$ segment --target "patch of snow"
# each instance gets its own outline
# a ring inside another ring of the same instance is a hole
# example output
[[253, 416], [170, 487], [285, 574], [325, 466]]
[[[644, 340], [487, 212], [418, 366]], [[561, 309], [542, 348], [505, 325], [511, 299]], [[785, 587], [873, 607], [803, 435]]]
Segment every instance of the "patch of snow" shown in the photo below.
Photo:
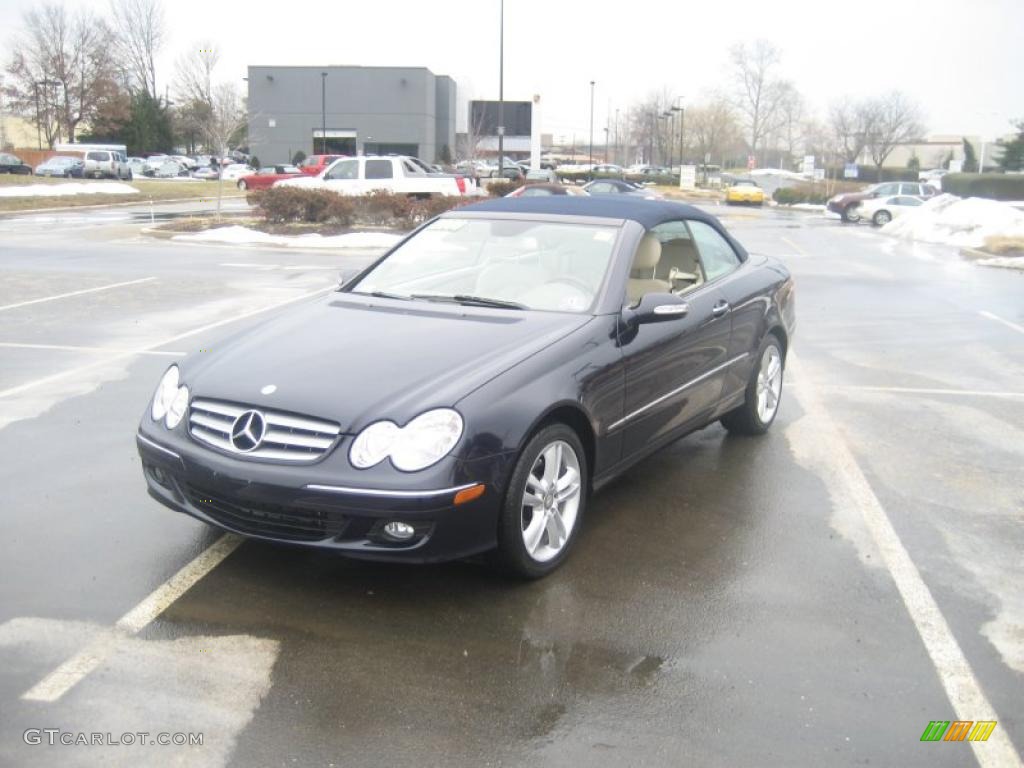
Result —
[[791, 205], [781, 206], [788, 209], [809, 211], [818, 212], [826, 212], [826, 206], [822, 204], [800, 203], [796, 203]]
[[48, 185], [43, 184], [17, 185], [0, 187], [0, 197], [55, 197], [97, 194], [111, 194], [115, 195], [138, 194], [139, 190], [126, 184], [114, 182], [73, 182], [69, 183]]
[[975, 264], [985, 266], [1024, 270], [1024, 257], [1018, 256], [1001, 256], [984, 259], [974, 261]]
[[177, 241], [192, 242], [223, 243], [241, 245], [251, 244], [311, 248], [388, 248], [396, 244], [404, 235], [378, 232], [356, 232], [330, 236], [323, 236], [315, 233], [295, 236], [273, 235], [237, 225], [233, 226], [211, 229], [196, 233], [177, 235], [172, 238]]
[[803, 181], [807, 179], [805, 175], [783, 169], [767, 168], [757, 168], [748, 171], [746, 175], [753, 176], [773, 176], [785, 178], [789, 178]]
[[919, 207], [900, 216], [882, 228], [882, 232], [901, 238], [968, 248], [979, 248], [991, 237], [1024, 238], [1024, 214], [1006, 203], [979, 198], [964, 199], [948, 194], [942, 194], [928, 201]]

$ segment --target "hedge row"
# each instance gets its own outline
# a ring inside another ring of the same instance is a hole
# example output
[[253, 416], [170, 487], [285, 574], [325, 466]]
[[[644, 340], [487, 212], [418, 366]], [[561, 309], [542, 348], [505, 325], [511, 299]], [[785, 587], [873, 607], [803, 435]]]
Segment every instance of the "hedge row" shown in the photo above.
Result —
[[265, 221], [276, 224], [293, 223], [328, 224], [346, 228], [355, 224], [403, 229], [409, 229], [441, 213], [471, 202], [473, 198], [441, 196], [415, 200], [409, 196], [380, 191], [361, 196], [344, 196], [331, 191], [283, 187], [274, 187], [270, 189], [250, 192], [247, 199]]
[[1010, 174], [988, 173], [984, 174], [950, 173], [942, 177], [942, 191], [962, 197], [978, 197], [996, 200], [1017, 201], [1024, 200], [1024, 174]]
[[773, 192], [772, 197], [778, 204], [795, 204], [800, 203], [823, 204], [827, 202], [829, 196], [821, 189], [815, 189], [809, 186], [800, 186], [798, 187], [779, 187]]

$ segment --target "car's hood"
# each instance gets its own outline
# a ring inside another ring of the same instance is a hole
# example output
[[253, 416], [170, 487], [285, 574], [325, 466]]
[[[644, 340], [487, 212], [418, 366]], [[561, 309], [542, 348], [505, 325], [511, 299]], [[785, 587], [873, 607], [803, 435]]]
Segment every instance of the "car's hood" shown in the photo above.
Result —
[[[335, 420], [347, 431], [355, 431], [377, 419], [391, 419], [402, 424], [430, 407], [450, 406], [491, 379], [586, 324], [591, 316], [559, 313], [479, 308], [426, 302], [381, 299], [333, 292], [329, 297], [292, 310], [228, 340], [221, 347], [191, 356], [182, 365], [182, 377], [194, 396], [221, 399]], [[272, 385], [272, 395], [260, 393]]]

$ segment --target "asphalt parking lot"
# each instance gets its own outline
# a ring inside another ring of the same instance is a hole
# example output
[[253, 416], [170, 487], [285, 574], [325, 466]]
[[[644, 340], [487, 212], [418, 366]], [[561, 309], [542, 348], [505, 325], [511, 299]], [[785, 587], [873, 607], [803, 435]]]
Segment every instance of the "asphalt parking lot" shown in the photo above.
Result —
[[[796, 278], [798, 324], [780, 415], [770, 434], [754, 439], [731, 438], [717, 425], [678, 442], [637, 467], [594, 498], [574, 554], [562, 569], [540, 583], [511, 583], [476, 561], [418, 568], [376, 565], [234, 539], [161, 507], [146, 494], [133, 438], [138, 420], [168, 362], [333, 286], [339, 269], [365, 262], [373, 252], [328, 253], [188, 245], [143, 237], [143, 208], [0, 218], [0, 641], [0, 765], [378, 766], [465, 765], [634, 766], [1019, 765], [1024, 739], [1024, 273], [975, 267], [949, 248], [906, 243], [810, 214], [722, 209], [725, 223], [749, 249], [783, 258]], [[203, 733], [203, 745], [29, 745], [27, 728], [92, 733]], [[998, 721], [988, 742], [922, 743], [921, 734], [931, 720]]]

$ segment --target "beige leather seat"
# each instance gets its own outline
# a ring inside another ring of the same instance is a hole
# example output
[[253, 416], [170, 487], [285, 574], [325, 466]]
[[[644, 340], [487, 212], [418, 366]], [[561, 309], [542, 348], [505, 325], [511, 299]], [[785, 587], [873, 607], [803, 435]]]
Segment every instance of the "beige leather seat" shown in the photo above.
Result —
[[667, 293], [670, 289], [670, 283], [666, 280], [662, 280], [654, 278], [662, 253], [662, 247], [660, 241], [653, 235], [648, 233], [643, 236], [637, 249], [632, 266], [627, 288], [627, 293], [630, 304], [637, 304], [644, 295], [650, 293]]
[[700, 266], [698, 253], [692, 239], [677, 238], [666, 242], [662, 244], [662, 256], [656, 271], [656, 276], [669, 281], [672, 285], [672, 291], [679, 292], [689, 290], [703, 283], [703, 274]]

